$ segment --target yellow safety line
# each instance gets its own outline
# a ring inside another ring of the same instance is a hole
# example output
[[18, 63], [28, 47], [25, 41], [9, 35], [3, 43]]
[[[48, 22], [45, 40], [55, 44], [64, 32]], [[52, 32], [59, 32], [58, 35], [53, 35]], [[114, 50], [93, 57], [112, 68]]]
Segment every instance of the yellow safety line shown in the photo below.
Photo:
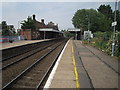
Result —
[[80, 86], [78, 78], [78, 74], [76, 66], [76, 62], [74, 56], [74, 49], [72, 45], [72, 59], [74, 66], [74, 70], [76, 81], [76, 88], [78, 88], [79, 90]]

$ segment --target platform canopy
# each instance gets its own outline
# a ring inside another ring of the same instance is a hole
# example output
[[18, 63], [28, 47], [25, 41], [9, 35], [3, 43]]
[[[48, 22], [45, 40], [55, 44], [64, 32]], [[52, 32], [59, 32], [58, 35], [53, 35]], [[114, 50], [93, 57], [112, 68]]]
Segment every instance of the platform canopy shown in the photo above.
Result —
[[71, 32], [80, 32], [80, 29], [74, 28], [68, 28], [68, 31]]
[[63, 32], [56, 30], [55, 30], [51, 28], [43, 28], [38, 30], [41, 31], [54, 32], [63, 33]]

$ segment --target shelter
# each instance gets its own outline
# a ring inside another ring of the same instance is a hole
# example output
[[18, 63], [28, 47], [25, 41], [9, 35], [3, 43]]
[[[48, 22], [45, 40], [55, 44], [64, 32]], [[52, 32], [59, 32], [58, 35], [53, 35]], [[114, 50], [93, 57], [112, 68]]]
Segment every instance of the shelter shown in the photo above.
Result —
[[74, 39], [79, 40], [81, 39], [81, 30], [76, 28], [69, 28], [68, 31], [73, 34], [74, 34]]
[[61, 32], [52, 28], [41, 28], [43, 29], [39, 29], [40, 34], [42, 39], [46, 39], [55, 38], [63, 37], [63, 32]]
[[27, 40], [36, 40], [37, 38], [37, 40], [41, 39], [45, 39], [58, 38], [63, 36], [63, 33], [59, 31], [58, 26], [58, 24], [55, 24], [51, 21], [47, 24], [44, 23], [44, 19], [41, 19], [41, 21], [37, 21], [36, 18], [36, 16], [35, 15], [31, 16], [34, 17], [32, 19], [34, 23], [35, 29], [19, 29], [18, 32], [19, 30], [19, 35], [22, 36]]

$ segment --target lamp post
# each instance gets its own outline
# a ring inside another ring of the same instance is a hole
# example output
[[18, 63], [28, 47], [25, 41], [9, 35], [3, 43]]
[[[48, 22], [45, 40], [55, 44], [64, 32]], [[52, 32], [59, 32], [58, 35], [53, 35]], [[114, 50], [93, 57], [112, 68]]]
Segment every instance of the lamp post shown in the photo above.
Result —
[[112, 47], [112, 55], [110, 56], [114, 56], [115, 48], [115, 26], [117, 25], [116, 18], [116, 14], [117, 4], [117, 0], [116, 0], [115, 5], [115, 11], [114, 18], [114, 22], [112, 23], [113, 29], [113, 34]]

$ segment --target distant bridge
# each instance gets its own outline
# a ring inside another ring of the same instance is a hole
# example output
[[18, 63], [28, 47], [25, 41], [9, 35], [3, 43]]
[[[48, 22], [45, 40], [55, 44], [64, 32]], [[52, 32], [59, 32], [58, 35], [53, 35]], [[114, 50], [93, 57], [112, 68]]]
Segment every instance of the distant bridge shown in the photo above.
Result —
[[68, 31], [73, 34], [74, 34], [74, 39], [79, 40], [81, 39], [81, 30], [76, 28], [69, 28]]

